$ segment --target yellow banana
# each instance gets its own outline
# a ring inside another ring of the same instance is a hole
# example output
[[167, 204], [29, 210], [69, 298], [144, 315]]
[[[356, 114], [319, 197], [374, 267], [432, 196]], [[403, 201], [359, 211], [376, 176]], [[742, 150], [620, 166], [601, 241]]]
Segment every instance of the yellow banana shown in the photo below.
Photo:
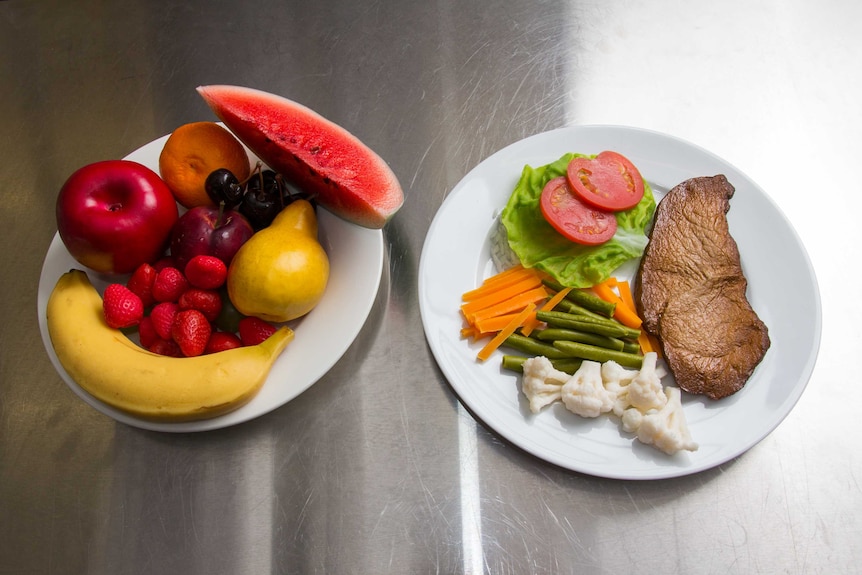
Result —
[[47, 303], [47, 325], [52, 344], [59, 360], [71, 378], [91, 395], [109, 405], [139, 417], [155, 420], [182, 421], [210, 418], [232, 411], [245, 404], [259, 391], [277, 357], [293, 338], [294, 333], [289, 327], [283, 327], [261, 344], [190, 358], [173, 358], [151, 353], [132, 342], [122, 332], [107, 325], [102, 312], [102, 299], [83, 270], [71, 270], [59, 278]]

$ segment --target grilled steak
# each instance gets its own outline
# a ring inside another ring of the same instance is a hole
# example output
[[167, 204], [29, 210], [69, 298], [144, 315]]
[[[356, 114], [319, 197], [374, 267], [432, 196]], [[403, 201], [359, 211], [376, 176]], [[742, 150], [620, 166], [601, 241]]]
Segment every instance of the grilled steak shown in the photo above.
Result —
[[746, 297], [747, 281], [743, 274], [736, 242], [730, 235], [726, 215], [735, 190], [723, 175], [690, 179], [673, 188], [659, 203], [649, 241], [640, 264], [635, 290], [636, 301], [646, 329], [660, 340], [664, 356], [680, 388], [694, 394], [703, 394], [714, 399], [726, 397], [741, 389], [770, 346], [767, 328], [750, 305]]

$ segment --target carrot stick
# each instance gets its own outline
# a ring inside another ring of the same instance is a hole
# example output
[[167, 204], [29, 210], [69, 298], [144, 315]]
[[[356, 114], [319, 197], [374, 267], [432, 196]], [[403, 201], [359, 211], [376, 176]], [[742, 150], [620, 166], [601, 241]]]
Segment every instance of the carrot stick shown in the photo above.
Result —
[[633, 297], [629, 282], [625, 280], [617, 280], [617, 287], [619, 296], [626, 306], [630, 308], [633, 312], [637, 310]]
[[485, 295], [462, 304], [461, 309], [465, 316], [494, 305], [525, 292], [542, 285], [541, 279], [535, 276], [521, 280], [516, 283], [488, 293]]
[[542, 286], [540, 286], [499, 303], [465, 316], [468, 321], [474, 324], [481, 320], [496, 316], [518, 311], [524, 308], [527, 304], [537, 302], [548, 297], [548, 291]]
[[524, 279], [537, 276], [536, 270], [524, 268], [521, 266], [516, 266], [488, 278], [478, 287], [462, 294], [462, 301], [466, 302], [475, 300], [500, 289], [518, 282]]
[[[572, 289], [571, 287], [564, 287], [542, 305], [541, 310], [544, 311], [550, 311], [565, 298]], [[522, 332], [523, 336], [529, 336], [541, 323], [536, 316], [534, 311], [525, 322]]]
[[609, 278], [609, 279], [594, 285], [592, 288], [595, 293], [604, 300], [618, 305], [623, 303], [619, 296], [613, 291], [613, 287], [616, 287], [616, 282], [615, 278]]
[[636, 312], [633, 308], [628, 306], [622, 298], [618, 294], [614, 292], [611, 285], [620, 289], [620, 283], [614, 278], [608, 278], [610, 279], [593, 286], [594, 292], [600, 297], [605, 300], [616, 304], [613, 315], [615, 319], [624, 325], [638, 330], [642, 324], [642, 320], [638, 317]]
[[500, 331], [516, 316], [518, 312], [500, 315], [477, 321], [476, 323], [472, 325], [478, 334], [483, 335]]
[[470, 326], [463, 327], [460, 331], [460, 334], [462, 338], [475, 340], [481, 335], [475, 326], [470, 325]]
[[502, 345], [509, 336], [535, 311], [536, 305], [531, 302], [526, 305], [523, 310], [516, 315], [506, 326], [481, 349], [477, 355], [477, 359], [483, 361], [487, 360], [494, 351]]
[[652, 346], [649, 336], [645, 330], [641, 330], [638, 340], [642, 353], [646, 354], [646, 353], [650, 352], [655, 351]]

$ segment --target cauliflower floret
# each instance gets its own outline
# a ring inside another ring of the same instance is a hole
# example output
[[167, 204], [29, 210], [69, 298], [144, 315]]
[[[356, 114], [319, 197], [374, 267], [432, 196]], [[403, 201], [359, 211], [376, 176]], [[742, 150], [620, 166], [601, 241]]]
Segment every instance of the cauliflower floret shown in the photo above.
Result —
[[630, 370], [623, 367], [614, 361], [607, 361], [601, 365], [601, 374], [605, 388], [610, 396], [613, 403], [612, 410], [616, 416], [621, 416], [626, 408], [630, 407], [627, 388], [634, 377], [638, 374], [638, 370]]
[[630, 407], [630, 408], [624, 410], [621, 415], [621, 423], [624, 431], [628, 433], [635, 433], [641, 424], [644, 416], [637, 408]]
[[594, 418], [603, 413], [609, 412], [613, 407], [613, 398], [604, 387], [601, 372], [601, 364], [594, 361], [583, 361], [580, 367], [562, 388], [562, 400], [568, 410], [583, 417]]
[[661, 381], [661, 377], [656, 368], [657, 356], [656, 352], [648, 352], [644, 356], [641, 368], [637, 374], [626, 388], [628, 405], [636, 408], [643, 413], [651, 409], [661, 409], [666, 405], [667, 399]]
[[669, 387], [664, 390], [667, 400], [663, 408], [651, 410], [644, 414], [637, 428], [637, 438], [643, 443], [653, 445], [671, 456], [681, 450], [694, 451], [698, 449], [698, 444], [692, 440], [681, 403], [681, 392], [678, 388]]
[[522, 391], [528, 400], [531, 413], [538, 413], [544, 407], [560, 399], [562, 387], [570, 377], [567, 373], [555, 369], [549, 359], [543, 356], [528, 358], [523, 365]]

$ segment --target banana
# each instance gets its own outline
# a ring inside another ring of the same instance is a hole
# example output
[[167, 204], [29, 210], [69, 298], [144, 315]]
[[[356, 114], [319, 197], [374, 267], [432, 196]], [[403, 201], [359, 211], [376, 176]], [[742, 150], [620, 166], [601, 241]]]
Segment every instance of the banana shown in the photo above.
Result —
[[84, 271], [72, 269], [59, 278], [47, 303], [47, 325], [52, 345], [61, 364], [72, 379], [92, 396], [113, 407], [142, 418], [165, 421], [191, 421], [223, 415], [244, 405], [259, 391], [277, 357], [293, 338], [294, 332], [286, 325], [261, 344], [191, 358], [172, 358], [150, 352], [135, 344], [119, 330], [109, 327], [104, 320], [101, 297]]

